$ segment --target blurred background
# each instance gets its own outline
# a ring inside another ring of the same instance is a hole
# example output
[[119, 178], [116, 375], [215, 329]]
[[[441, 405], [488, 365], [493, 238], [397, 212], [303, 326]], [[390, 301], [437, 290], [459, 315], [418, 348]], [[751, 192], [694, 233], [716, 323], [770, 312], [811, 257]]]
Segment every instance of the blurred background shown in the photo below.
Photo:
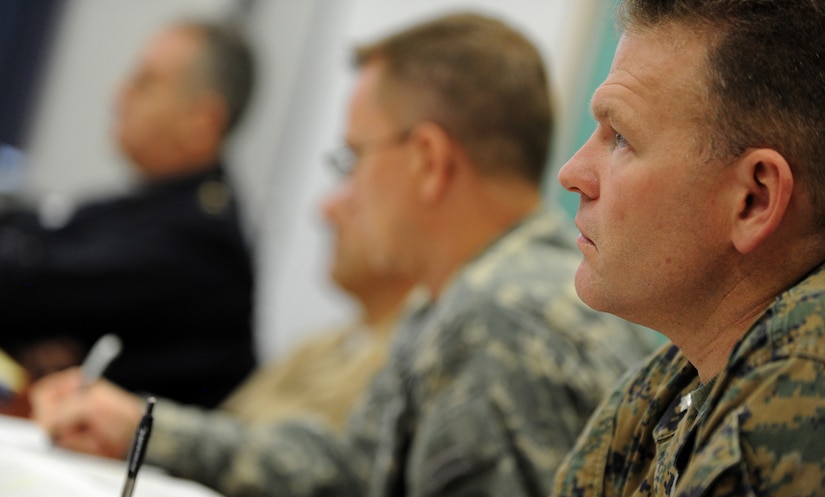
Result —
[[348, 58], [353, 45], [446, 11], [473, 10], [495, 15], [524, 31], [540, 48], [550, 68], [559, 111], [556, 144], [546, 178], [546, 193], [549, 203], [574, 214], [577, 198], [560, 190], [554, 173], [589, 135], [594, 127], [588, 111], [589, 97], [608, 70], [616, 39], [612, 26], [612, 0], [229, 0], [5, 0], [0, 3], [0, 210], [11, 196], [53, 211], [57, 215], [79, 202], [131, 189], [135, 179], [109, 136], [114, 100], [119, 83], [127, 75], [143, 42], [156, 30], [177, 17], [234, 18], [246, 27], [256, 50], [259, 73], [256, 94], [227, 154], [230, 171], [239, 192], [246, 231], [255, 259], [257, 277], [255, 325], [259, 359], [266, 362], [283, 354], [310, 333], [347, 318], [354, 311], [327, 278], [327, 235], [317, 207], [337, 179], [325, 165], [325, 155], [342, 143], [348, 92], [353, 78]]

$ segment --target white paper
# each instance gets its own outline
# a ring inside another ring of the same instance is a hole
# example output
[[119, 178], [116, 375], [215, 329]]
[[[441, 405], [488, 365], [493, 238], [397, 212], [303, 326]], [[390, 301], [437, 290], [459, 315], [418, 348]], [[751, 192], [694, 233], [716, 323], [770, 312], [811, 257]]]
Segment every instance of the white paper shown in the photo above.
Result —
[[[121, 495], [126, 476], [126, 462], [81, 454], [52, 447], [46, 434], [33, 423], [27, 420], [0, 415], [0, 497], [52, 497], [56, 495], [63, 497], [117, 497]], [[194, 482], [171, 477], [154, 467], [144, 466], [137, 475], [133, 497], [221, 497], [218, 493]]]

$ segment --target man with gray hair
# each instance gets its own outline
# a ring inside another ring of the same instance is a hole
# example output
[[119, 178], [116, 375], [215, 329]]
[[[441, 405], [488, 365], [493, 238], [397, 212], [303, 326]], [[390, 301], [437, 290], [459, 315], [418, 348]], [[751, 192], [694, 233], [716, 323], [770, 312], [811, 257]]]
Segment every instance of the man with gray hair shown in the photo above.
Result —
[[129, 390], [155, 393], [184, 402], [211, 407], [223, 399], [254, 367], [251, 317], [253, 281], [250, 258], [240, 224], [234, 195], [221, 162], [225, 140], [241, 117], [251, 94], [254, 71], [251, 49], [237, 29], [217, 23], [184, 20], [160, 31], [144, 48], [135, 69], [120, 91], [113, 128], [118, 146], [138, 172], [142, 183], [133, 195], [88, 203], [80, 207], [63, 226], [43, 226], [36, 212], [26, 211], [5, 214], [0, 222], [0, 297], [4, 310], [0, 346], [26, 367], [32, 380], [59, 369], [77, 364], [96, 340], [109, 332], [120, 336], [124, 349], [104, 375]]

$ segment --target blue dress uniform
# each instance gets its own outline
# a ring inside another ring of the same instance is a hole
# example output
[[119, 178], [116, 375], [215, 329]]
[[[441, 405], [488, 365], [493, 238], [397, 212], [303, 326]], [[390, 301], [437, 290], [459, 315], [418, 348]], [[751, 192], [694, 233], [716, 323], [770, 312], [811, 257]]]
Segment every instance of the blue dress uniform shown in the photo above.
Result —
[[218, 165], [204, 172], [144, 186], [136, 195], [89, 204], [80, 208], [66, 225], [55, 229], [43, 228], [33, 212], [7, 213], [0, 222], [0, 302], [2, 306], [0, 347], [25, 364], [53, 353], [65, 355], [43, 371], [32, 371], [34, 376], [79, 361], [98, 337], [113, 332], [123, 340], [123, 350], [104, 375], [127, 390], [150, 393], [205, 407], [215, 406], [255, 367], [251, 321], [253, 282], [250, 258], [239, 221], [236, 203], [222, 167]]

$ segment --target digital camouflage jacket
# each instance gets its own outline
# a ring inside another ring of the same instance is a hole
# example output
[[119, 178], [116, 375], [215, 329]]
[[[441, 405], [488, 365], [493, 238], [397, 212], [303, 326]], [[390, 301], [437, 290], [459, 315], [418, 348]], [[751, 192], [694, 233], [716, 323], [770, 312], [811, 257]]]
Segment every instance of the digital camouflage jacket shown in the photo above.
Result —
[[675, 346], [666, 346], [642, 368], [627, 378], [598, 412], [559, 473], [555, 491], [556, 496], [712, 496], [735, 495], [808, 496], [825, 495], [825, 271], [822, 266], [803, 281], [780, 295], [736, 346], [723, 372], [706, 385], [700, 385], [697, 372]]

